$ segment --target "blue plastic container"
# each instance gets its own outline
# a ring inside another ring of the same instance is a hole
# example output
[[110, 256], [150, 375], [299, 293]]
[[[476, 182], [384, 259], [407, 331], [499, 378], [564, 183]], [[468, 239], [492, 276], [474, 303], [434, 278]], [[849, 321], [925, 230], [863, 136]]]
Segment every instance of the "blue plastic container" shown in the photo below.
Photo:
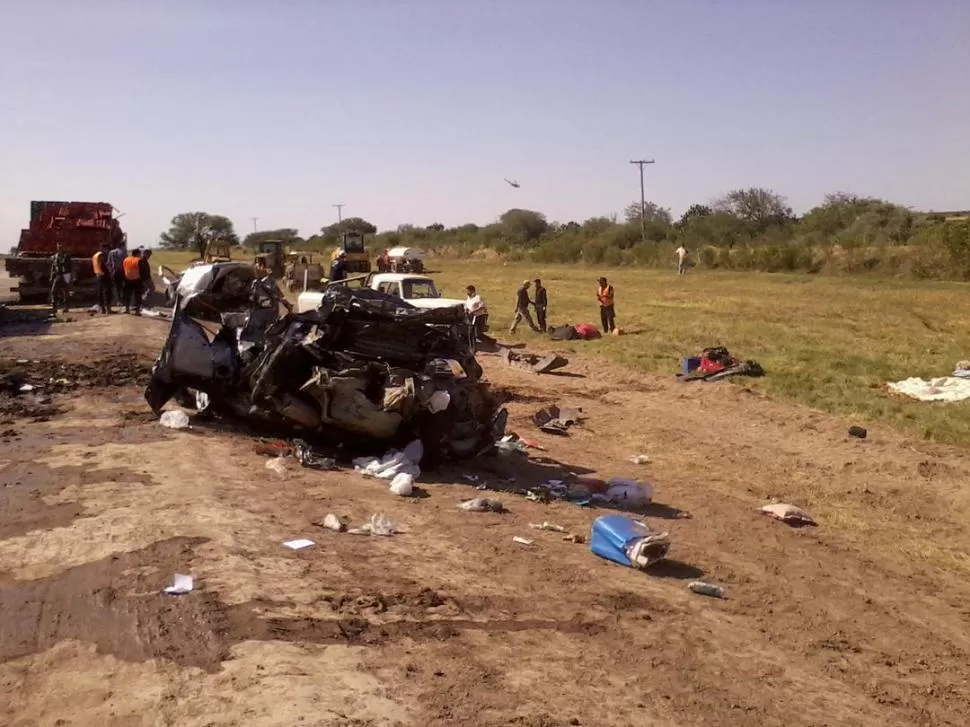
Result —
[[[605, 515], [599, 517], [593, 522], [590, 540], [590, 549], [594, 554], [627, 567], [642, 569], [647, 565], [642, 558], [648, 556], [651, 561], [657, 556], [664, 557], [669, 546], [664, 542], [651, 545], [648, 551], [641, 551], [639, 545], [648, 538], [660, 536], [665, 538], [665, 534], [658, 533], [623, 515]], [[633, 553], [634, 560], [630, 559]]]
[[688, 357], [683, 359], [682, 364], [683, 373], [687, 374], [691, 373], [699, 368], [701, 361], [700, 357]]

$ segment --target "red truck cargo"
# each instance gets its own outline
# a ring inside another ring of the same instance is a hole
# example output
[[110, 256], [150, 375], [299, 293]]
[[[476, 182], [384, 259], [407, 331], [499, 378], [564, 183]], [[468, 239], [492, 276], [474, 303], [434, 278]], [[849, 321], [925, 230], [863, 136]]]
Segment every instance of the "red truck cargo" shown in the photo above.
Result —
[[46, 300], [50, 287], [50, 263], [58, 243], [73, 257], [74, 288], [75, 296], [94, 291], [94, 279], [91, 257], [103, 245], [126, 244], [126, 237], [113, 213], [114, 209], [111, 204], [102, 202], [78, 202], [34, 201], [31, 205], [30, 227], [21, 230], [19, 242], [13, 256], [7, 258], [5, 266], [10, 277], [19, 279], [18, 291], [21, 302]]

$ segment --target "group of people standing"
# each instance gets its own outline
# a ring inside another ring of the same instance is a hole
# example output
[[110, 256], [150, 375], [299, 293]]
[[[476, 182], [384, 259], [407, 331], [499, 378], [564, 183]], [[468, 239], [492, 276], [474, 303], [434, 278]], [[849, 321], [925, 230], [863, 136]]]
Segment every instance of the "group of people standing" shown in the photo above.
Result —
[[[513, 318], [508, 331], [513, 335], [522, 321], [526, 322], [533, 331], [543, 333], [548, 332], [547, 315], [549, 304], [548, 290], [543, 286], [541, 279], [523, 281], [517, 291]], [[487, 307], [481, 296], [473, 285], [468, 285], [466, 291], [465, 310], [471, 324], [477, 340], [481, 341], [487, 327], [488, 313]], [[616, 330], [615, 315], [615, 290], [605, 277], [600, 277], [597, 283], [596, 295], [601, 315], [601, 322], [604, 333], [610, 334]], [[530, 288], [534, 285], [534, 292], [530, 297]], [[535, 310], [535, 320], [533, 320], [531, 308]]]
[[[91, 258], [97, 288], [98, 306], [101, 313], [113, 313], [112, 304], [116, 300], [119, 305], [124, 305], [124, 312], [140, 315], [144, 294], [154, 289], [150, 266], [151, 250], [135, 249], [129, 252], [120, 244], [112, 247], [105, 243]], [[69, 293], [73, 280], [73, 258], [59, 243], [51, 262], [51, 305], [55, 313], [59, 306], [66, 312], [69, 308]]]

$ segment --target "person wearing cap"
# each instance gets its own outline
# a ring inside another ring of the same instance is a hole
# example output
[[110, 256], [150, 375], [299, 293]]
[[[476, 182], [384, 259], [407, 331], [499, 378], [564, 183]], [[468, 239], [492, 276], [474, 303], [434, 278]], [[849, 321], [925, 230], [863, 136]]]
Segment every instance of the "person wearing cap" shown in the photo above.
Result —
[[517, 291], [514, 317], [510, 326], [509, 333], [514, 334], [519, 323], [524, 319], [533, 331], [539, 332], [539, 328], [535, 324], [530, 313], [529, 308], [532, 303], [529, 296], [529, 288], [532, 282], [526, 279]]
[[601, 321], [604, 332], [608, 334], [613, 332], [615, 328], [615, 294], [613, 286], [609, 284], [607, 278], [601, 276], [598, 281], [597, 296], [601, 313]]
[[346, 252], [341, 250], [331, 266], [329, 281], [332, 282], [342, 281], [346, 279], [347, 275], [346, 268]]
[[534, 300], [533, 304], [536, 312], [536, 322], [540, 331], [544, 333], [547, 331], [547, 320], [546, 316], [548, 307], [548, 300], [547, 291], [542, 285], [541, 279], [538, 278], [534, 280], [535, 287]]

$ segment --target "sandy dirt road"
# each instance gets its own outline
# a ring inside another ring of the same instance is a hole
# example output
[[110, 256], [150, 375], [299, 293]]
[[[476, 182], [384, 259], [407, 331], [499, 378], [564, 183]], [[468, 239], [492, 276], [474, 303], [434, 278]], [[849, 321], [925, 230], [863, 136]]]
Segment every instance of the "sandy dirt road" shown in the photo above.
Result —
[[[687, 384], [596, 369], [574, 357], [569, 376], [531, 376], [483, 356], [489, 380], [510, 394], [513, 428], [532, 434], [549, 449], [546, 460], [483, 459], [423, 478], [421, 498], [397, 499], [380, 483], [348, 472], [322, 473], [291, 466], [284, 480], [269, 473], [249, 434], [213, 424], [175, 433], [158, 426], [140, 396], [167, 325], [134, 317], [80, 317], [48, 328], [9, 326], [0, 331], [0, 359], [5, 370], [20, 367], [46, 379], [67, 379], [47, 398], [0, 400], [0, 725], [196, 726], [389, 725], [964, 725], [970, 710], [970, 611], [967, 458], [963, 452], [875, 431], [864, 442], [846, 437], [847, 421], [770, 401], [733, 384]], [[464, 513], [456, 503], [479, 494], [461, 478], [471, 472], [494, 484], [513, 475], [522, 487], [571, 471], [642, 477], [656, 484], [656, 501], [645, 517], [673, 535], [672, 561], [649, 576], [602, 561], [560, 534], [530, 530], [529, 522], [551, 521], [583, 534], [599, 511], [501, 493], [510, 514]], [[582, 405], [590, 419], [567, 438], [536, 434], [527, 420], [534, 408], [554, 402]], [[407, 531], [387, 539], [335, 534], [311, 524], [330, 511], [357, 523], [385, 511]], [[822, 525], [794, 530], [755, 511], [772, 496], [807, 507]], [[730, 598], [717, 601], [688, 593], [685, 583], [699, 575], [724, 585]], [[195, 574], [199, 588], [183, 598], [160, 595], [175, 571]], [[291, 553], [280, 542], [297, 537], [313, 538], [318, 546]], [[625, 459], [646, 452], [653, 463], [637, 467]], [[513, 543], [516, 534], [536, 539], [532, 548]]]

